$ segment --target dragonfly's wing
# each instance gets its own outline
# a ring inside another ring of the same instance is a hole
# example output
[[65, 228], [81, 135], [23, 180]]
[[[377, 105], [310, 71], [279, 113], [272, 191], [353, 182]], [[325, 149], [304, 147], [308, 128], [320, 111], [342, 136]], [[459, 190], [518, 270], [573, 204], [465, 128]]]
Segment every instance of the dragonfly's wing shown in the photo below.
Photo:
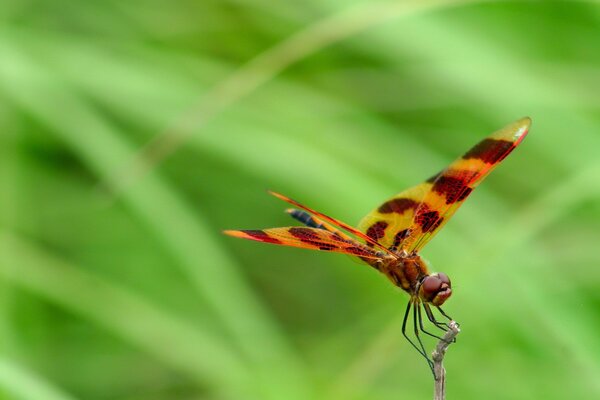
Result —
[[359, 224], [359, 229], [372, 239], [385, 246], [394, 250], [401, 249], [411, 252], [420, 250], [440, 229], [451, 217], [472, 191], [526, 136], [531, 122], [529, 118], [523, 118], [490, 135], [475, 146], [445, 169], [424, 182], [395, 196], [367, 215]]
[[431, 183], [425, 182], [399, 193], [385, 202], [365, 216], [358, 224], [358, 228], [368, 236], [390, 250], [395, 251], [399, 248], [400, 243], [405, 239], [411, 226], [416, 210], [428, 191], [431, 189]]
[[368, 259], [381, 259], [382, 253], [378, 252], [367, 246], [352, 239], [343, 238], [336, 234], [323, 229], [304, 227], [283, 227], [258, 230], [227, 230], [223, 233], [236, 237], [263, 242], [288, 246], [297, 247], [315, 250], [329, 251], [343, 253]]
[[408, 252], [420, 250], [440, 229], [452, 216], [473, 190], [495, 167], [519, 145], [528, 132], [531, 122], [530, 118], [523, 118], [493, 133], [478, 143], [460, 158], [451, 163], [447, 168], [428, 180], [431, 184], [431, 188], [427, 193], [417, 209], [413, 218], [413, 224], [408, 235], [400, 247]]
[[[301, 204], [296, 201], [278, 193], [270, 191], [269, 193], [280, 199], [296, 206], [306, 211], [321, 220], [338, 227], [366, 241], [370, 246], [377, 247], [382, 251], [394, 257], [398, 257], [386, 247], [380, 244], [359, 230], [343, 222], [321, 213]], [[347, 235], [341, 235], [348, 239]]]

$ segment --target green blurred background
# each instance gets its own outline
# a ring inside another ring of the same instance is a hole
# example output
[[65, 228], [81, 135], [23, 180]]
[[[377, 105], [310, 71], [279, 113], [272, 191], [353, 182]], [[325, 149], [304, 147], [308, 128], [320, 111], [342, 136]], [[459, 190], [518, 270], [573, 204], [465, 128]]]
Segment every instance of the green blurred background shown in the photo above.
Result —
[[600, 277], [598, 244], [600, 237], [600, 2], [502, 1], [283, 1], [249, 0], [147, 1], [3, 0], [0, 6], [0, 216], [0, 396], [9, 399], [118, 399], [287, 399], [378, 400], [430, 398], [433, 387], [426, 364], [401, 336], [400, 327], [407, 296], [371, 269], [343, 256], [253, 243], [222, 236], [221, 229], [284, 226], [294, 224], [282, 211], [287, 205], [266, 194], [266, 188], [279, 191], [351, 224], [385, 199], [433, 174], [490, 132], [526, 114], [534, 119], [530, 134], [520, 147], [490, 176], [422, 254], [453, 279], [455, 292], [445, 308], [464, 329], [447, 358], [449, 399], [533, 399], [596, 398], [600, 395]]

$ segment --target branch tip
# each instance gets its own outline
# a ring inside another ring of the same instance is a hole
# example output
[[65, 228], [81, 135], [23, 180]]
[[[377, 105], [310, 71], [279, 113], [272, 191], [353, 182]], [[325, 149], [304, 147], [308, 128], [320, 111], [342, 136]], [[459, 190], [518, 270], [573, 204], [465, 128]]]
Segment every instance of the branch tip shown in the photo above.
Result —
[[434, 400], [445, 400], [445, 370], [443, 366], [443, 360], [448, 347], [455, 342], [456, 337], [460, 332], [459, 324], [455, 321], [451, 321], [448, 325], [448, 330], [436, 346], [436, 347], [432, 354], [432, 359], [434, 363], [434, 374], [435, 378], [434, 387]]

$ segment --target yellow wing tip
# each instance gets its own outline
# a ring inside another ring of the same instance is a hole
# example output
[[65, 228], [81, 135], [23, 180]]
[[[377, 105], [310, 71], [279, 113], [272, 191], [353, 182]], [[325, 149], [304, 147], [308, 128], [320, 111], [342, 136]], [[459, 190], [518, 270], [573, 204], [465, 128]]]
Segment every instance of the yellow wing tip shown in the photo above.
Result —
[[515, 122], [523, 128], [527, 130], [529, 130], [530, 127], [532, 123], [532, 119], [530, 117], [526, 116]]
[[514, 138], [518, 139], [527, 134], [531, 126], [532, 121], [531, 118], [526, 116], [516, 121], [512, 124], [511, 124], [514, 128], [515, 129]]
[[527, 134], [530, 128], [532, 121], [530, 117], [524, 117], [511, 123], [499, 130], [493, 133], [490, 137], [494, 138], [508, 140], [519, 143]]
[[246, 238], [247, 236], [244, 232], [237, 230], [223, 230], [222, 233], [229, 236], [242, 238]]
[[527, 116], [524, 117], [519, 120], [520, 121], [524, 123], [526, 123], [530, 125], [532, 121], [531, 117]]

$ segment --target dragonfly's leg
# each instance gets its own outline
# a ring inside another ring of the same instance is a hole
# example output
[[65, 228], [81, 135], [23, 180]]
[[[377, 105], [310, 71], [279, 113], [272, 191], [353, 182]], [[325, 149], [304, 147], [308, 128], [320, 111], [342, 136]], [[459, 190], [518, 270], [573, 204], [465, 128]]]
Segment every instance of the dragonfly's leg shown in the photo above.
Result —
[[412, 298], [409, 302], [404, 315], [402, 327], [402, 334], [416, 350], [424, 357], [429, 361], [427, 356], [424, 350], [422, 350], [410, 339], [406, 333], [406, 328], [408, 317], [410, 313], [412, 304]]
[[453, 319], [448, 315], [444, 312], [440, 306], [436, 306], [436, 307], [444, 317], [446, 317], [449, 321], [453, 321]]
[[430, 368], [434, 376], [434, 380], [436, 378], [433, 361], [428, 357], [423, 343], [421, 339], [419, 334], [418, 323], [417, 318], [418, 320], [418, 314], [417, 310], [420, 304], [416, 301], [412, 302], [413, 308], [413, 323], [414, 333], [422, 351], [422, 354], [424, 354]]
[[[442, 323], [436, 320], [431, 309], [430, 308], [428, 304], [423, 305], [425, 306], [426, 312], [431, 322], [435, 324], [435, 326], [445, 331], [448, 331], [448, 327], [447, 329], [448, 324]], [[443, 315], [447, 318], [449, 318], [441, 309], [440, 307], [437, 307]], [[452, 338], [452, 343], [456, 343], [456, 337]]]
[[442, 323], [436, 320], [434, 315], [429, 305], [430, 304], [424, 303], [423, 305], [425, 309], [426, 314], [430, 322], [431, 322], [438, 328], [446, 332], [448, 329], [445, 323]]
[[424, 329], [422, 317], [422, 313], [421, 309], [420, 304], [416, 304], [415, 307], [418, 313], [418, 319], [420, 330], [424, 333], [430, 336], [440, 340], [444, 340], [441, 337], [431, 333]]

